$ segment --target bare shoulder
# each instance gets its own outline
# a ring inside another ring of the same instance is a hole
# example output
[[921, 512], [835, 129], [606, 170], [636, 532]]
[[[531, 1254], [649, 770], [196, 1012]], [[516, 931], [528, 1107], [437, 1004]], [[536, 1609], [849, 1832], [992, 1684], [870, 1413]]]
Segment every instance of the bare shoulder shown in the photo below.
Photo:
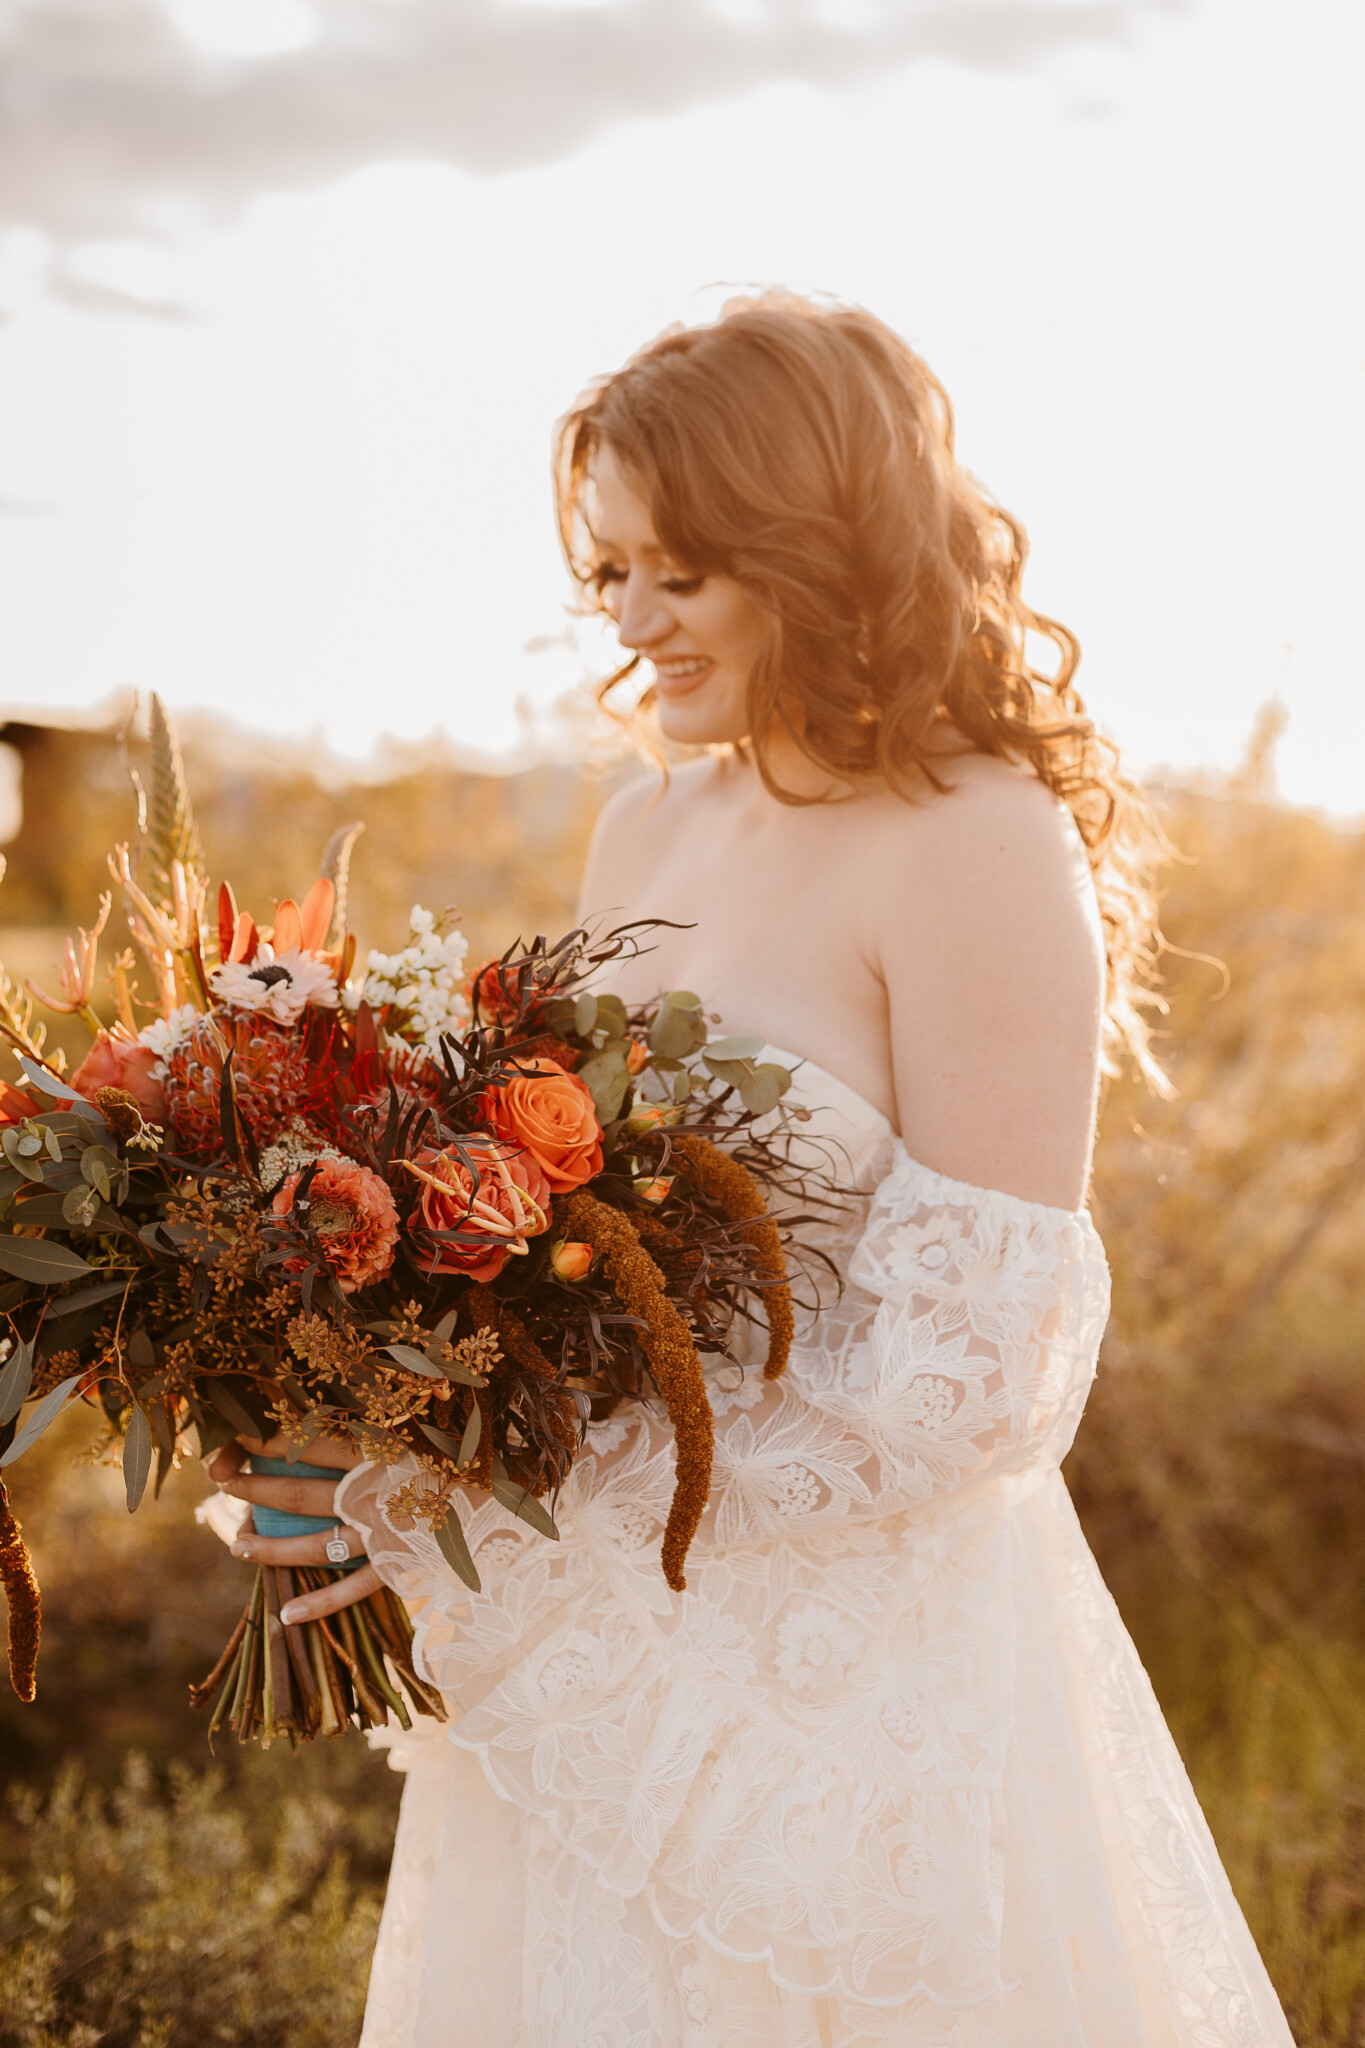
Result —
[[713, 773], [714, 765], [709, 757], [690, 761], [670, 769], [666, 778], [659, 770], [646, 769], [615, 791], [603, 807], [596, 822], [595, 836], [606, 843], [629, 835], [647, 823], [654, 825], [694, 797]]
[[901, 1132], [914, 1157], [954, 1178], [1070, 1209], [1082, 1199], [1088, 1167], [1104, 984], [1104, 945], [1088, 858], [1070, 812], [1029, 770], [978, 757], [953, 764], [952, 787], [882, 821], [877, 923], [869, 941], [887, 996]]
[[1070, 811], [1029, 768], [978, 754], [954, 762], [944, 778], [948, 788], [909, 802], [889, 797], [876, 799], [870, 850], [885, 884], [896, 878], [910, 886], [903, 903], [906, 916], [922, 928], [1002, 918], [1015, 925], [1022, 917], [1035, 927], [1050, 917], [1090, 925], [1094, 912], [1089, 861]]
[[657, 854], [713, 776], [714, 763], [708, 756], [671, 769], [666, 779], [658, 770], [646, 770], [613, 793], [597, 816], [587, 857], [580, 900], [580, 915], [631, 899], [642, 856]]

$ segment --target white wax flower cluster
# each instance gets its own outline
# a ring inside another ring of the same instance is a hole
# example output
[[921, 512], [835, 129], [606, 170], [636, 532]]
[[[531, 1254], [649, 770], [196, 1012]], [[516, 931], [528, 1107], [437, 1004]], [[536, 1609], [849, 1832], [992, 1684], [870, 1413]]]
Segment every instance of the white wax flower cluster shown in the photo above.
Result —
[[201, 1013], [190, 1003], [173, 1010], [169, 1018], [158, 1018], [141, 1028], [137, 1034], [137, 1042], [154, 1050], [159, 1057], [153, 1072], [156, 1078], [166, 1078], [166, 1056], [189, 1032], [197, 1022]]
[[435, 1059], [442, 1033], [459, 1033], [468, 1025], [470, 1012], [463, 994], [464, 964], [469, 944], [458, 927], [441, 934], [434, 914], [418, 905], [411, 911], [409, 943], [401, 952], [390, 955], [371, 950], [363, 985], [346, 999], [352, 1007], [363, 997], [374, 1009], [388, 1008], [388, 1037], [393, 1046], [419, 1046]]

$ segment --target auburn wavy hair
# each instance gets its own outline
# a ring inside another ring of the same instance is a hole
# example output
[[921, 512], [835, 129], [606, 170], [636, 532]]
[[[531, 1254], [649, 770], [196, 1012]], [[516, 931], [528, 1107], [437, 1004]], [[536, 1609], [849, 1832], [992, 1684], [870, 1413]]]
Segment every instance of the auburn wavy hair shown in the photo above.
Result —
[[[758, 771], [776, 798], [793, 804], [815, 800], [781, 787], [770, 769], [765, 738], [780, 721], [807, 757], [840, 779], [882, 778], [910, 802], [949, 791], [941, 769], [962, 748], [1026, 763], [1072, 812], [1091, 860], [1106, 937], [1108, 968], [1106, 1070], [1124, 1049], [1163, 1092], [1144, 1009], [1163, 1007], [1153, 988], [1160, 943], [1152, 881], [1166, 844], [1154, 814], [1088, 717], [1074, 685], [1080, 646], [1066, 626], [1029, 608], [1020, 590], [1028, 546], [1024, 529], [956, 460], [952, 404], [928, 366], [886, 325], [861, 309], [771, 291], [731, 301], [712, 324], [670, 329], [589, 390], [558, 426], [555, 469], [560, 539], [588, 611], [606, 610], [588, 504], [592, 456], [607, 443], [649, 504], [659, 541], [680, 567], [734, 577], [767, 613], [767, 635], [749, 682], [750, 744]], [[640, 665], [636, 656], [598, 686], [604, 708]], [[648, 690], [631, 707], [636, 730], [654, 695]]]

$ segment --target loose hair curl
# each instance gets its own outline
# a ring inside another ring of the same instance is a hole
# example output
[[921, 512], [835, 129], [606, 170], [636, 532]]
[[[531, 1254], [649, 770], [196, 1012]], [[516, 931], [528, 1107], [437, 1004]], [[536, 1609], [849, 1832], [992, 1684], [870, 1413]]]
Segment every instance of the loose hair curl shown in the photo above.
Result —
[[[940, 770], [966, 744], [973, 752], [1026, 762], [1072, 813], [1089, 854], [1105, 930], [1108, 969], [1106, 1072], [1124, 1048], [1162, 1093], [1167, 1085], [1152, 1057], [1144, 1007], [1164, 1008], [1152, 987], [1160, 944], [1151, 878], [1166, 844], [1153, 813], [1088, 717], [1073, 682], [1081, 650], [1073, 633], [1023, 601], [1026, 531], [956, 460], [952, 404], [928, 366], [886, 325], [860, 309], [772, 292], [731, 301], [711, 325], [671, 328], [587, 392], [559, 425], [555, 464], [560, 539], [588, 611], [606, 609], [586, 498], [592, 455], [605, 443], [639, 484], [662, 546], [680, 567], [734, 577], [767, 613], [766, 637], [749, 682], [749, 744], [766, 787], [784, 803], [819, 801], [781, 787], [769, 768], [766, 737], [779, 720], [808, 758], [843, 781], [880, 777], [908, 801], [948, 789]], [[640, 662], [633, 657], [598, 687], [604, 708]], [[1030, 659], [1029, 636], [1050, 642], [1057, 657], [1051, 674]]]

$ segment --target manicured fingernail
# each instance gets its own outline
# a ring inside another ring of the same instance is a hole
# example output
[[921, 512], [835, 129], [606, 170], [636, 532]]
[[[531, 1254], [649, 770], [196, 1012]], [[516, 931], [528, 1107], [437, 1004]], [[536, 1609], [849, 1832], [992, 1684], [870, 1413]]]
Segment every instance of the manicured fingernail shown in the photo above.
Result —
[[301, 1602], [292, 1602], [286, 1604], [281, 1610], [281, 1621], [286, 1625], [293, 1625], [304, 1620], [306, 1616], [306, 1610]]
[[250, 1559], [253, 1553], [250, 1544], [234, 1543], [231, 1547], [231, 1554], [241, 1559]]

